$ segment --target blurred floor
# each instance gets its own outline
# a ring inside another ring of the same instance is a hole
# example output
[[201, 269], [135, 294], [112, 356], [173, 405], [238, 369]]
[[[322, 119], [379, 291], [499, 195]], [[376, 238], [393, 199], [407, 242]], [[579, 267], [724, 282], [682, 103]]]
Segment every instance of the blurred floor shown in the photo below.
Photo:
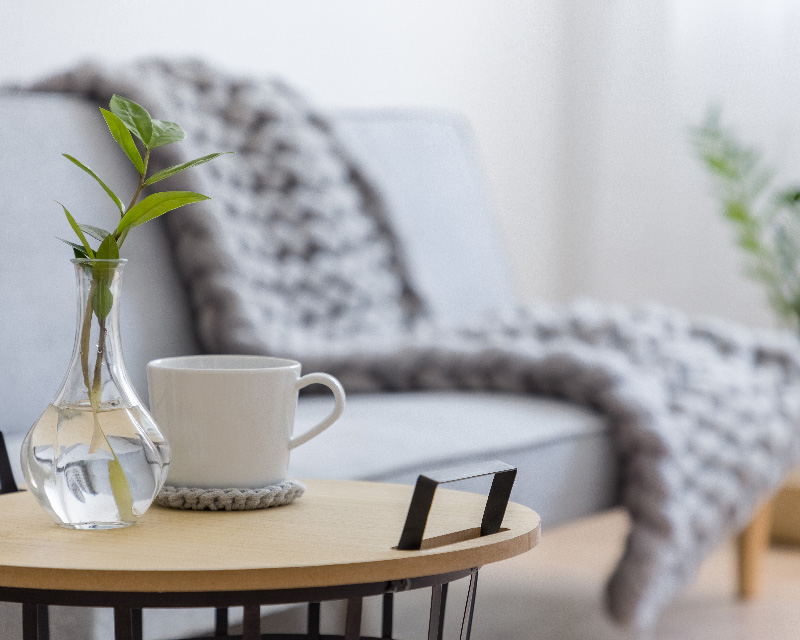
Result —
[[[472, 639], [477, 640], [638, 640], [641, 636], [619, 628], [609, 621], [601, 607], [604, 583], [622, 550], [627, 524], [626, 514], [617, 510], [543, 533], [542, 543], [529, 554], [481, 569]], [[746, 604], [735, 599], [735, 547], [730, 540], [708, 558], [694, 582], [665, 612], [651, 640], [786, 640], [800, 637], [800, 548], [772, 548], [767, 558], [762, 596]], [[429, 590], [397, 595], [396, 637], [404, 640], [426, 639]], [[467, 581], [451, 585], [447, 617], [446, 640], [458, 639]], [[374, 598], [367, 601], [362, 634], [380, 636], [380, 600]], [[323, 633], [341, 633], [342, 608], [330, 604], [323, 607]], [[305, 615], [295, 611], [273, 621], [269, 630], [295, 626]]]
[[[636, 638], [635, 634], [618, 629], [605, 617], [601, 599], [605, 580], [622, 550], [627, 524], [626, 515], [620, 510], [588, 519], [545, 533], [540, 547], [520, 558], [484, 568], [481, 575], [475, 633], [476, 640], [517, 640], [562, 638], [572, 640], [610, 640]], [[772, 548], [766, 561], [762, 596], [750, 602], [740, 602], [735, 597], [735, 549], [731, 539], [705, 562], [693, 583], [665, 612], [652, 640], [753, 640], [757, 639], [786, 640], [800, 637], [800, 548]]]

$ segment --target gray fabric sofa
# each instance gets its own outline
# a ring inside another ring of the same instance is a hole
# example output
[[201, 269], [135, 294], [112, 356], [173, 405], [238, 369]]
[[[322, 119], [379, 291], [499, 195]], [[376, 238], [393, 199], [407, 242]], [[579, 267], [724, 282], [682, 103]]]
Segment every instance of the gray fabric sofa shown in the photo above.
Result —
[[[126, 194], [132, 170], [98, 119], [97, 107], [67, 96], [18, 92], [0, 95], [0, 190], [6, 215], [0, 242], [0, 328], [0, 401], [3, 411], [0, 421], [19, 481], [18, 453], [23, 436], [53, 396], [67, 367], [74, 334], [74, 285], [69, 251], [55, 236], [70, 237], [57, 199], [66, 203], [86, 221], [100, 224], [107, 212], [99, 186], [60, 156], [69, 152], [97, 170], [111, 186]], [[343, 418], [324, 434], [293, 452], [289, 471], [293, 477], [321, 477], [413, 482], [420, 471], [497, 457], [520, 468], [512, 499], [538, 510], [546, 528], [608, 508], [618, 501], [618, 467], [605, 419], [585, 408], [549, 398], [478, 392], [351, 393]], [[384, 193], [395, 229], [401, 237], [415, 281], [434, 312], [449, 323], [463, 325], [487, 310], [513, 306], [517, 302], [513, 281], [492, 216], [468, 126], [454, 115], [409, 111], [360, 111], [332, 114], [336, 130]], [[151, 359], [199, 352], [192, 330], [190, 306], [168, 252], [169, 241], [159, 221], [143, 226], [127, 245], [129, 262], [123, 285], [122, 327], [126, 366], [141, 397], [146, 398], [145, 364]], [[53, 637], [74, 640], [110, 638], [110, 612], [58, 609], [53, 612]], [[155, 639], [184, 636], [208, 630], [211, 618], [191, 611], [147, 611], [144, 637]], [[316, 421], [331, 402], [325, 395], [303, 397], [298, 408], [298, 428]], [[0, 626], [8, 638], [21, 637], [18, 606], [0, 605]]]

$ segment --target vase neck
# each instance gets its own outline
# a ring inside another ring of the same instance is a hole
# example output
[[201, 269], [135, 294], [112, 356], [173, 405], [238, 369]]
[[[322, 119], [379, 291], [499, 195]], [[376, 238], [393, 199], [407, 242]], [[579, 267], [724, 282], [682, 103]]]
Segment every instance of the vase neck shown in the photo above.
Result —
[[102, 407], [130, 406], [131, 402], [138, 403], [138, 399], [125, 371], [120, 334], [120, 321], [121, 277], [126, 260], [74, 260], [77, 290], [77, 318], [74, 348], [69, 370], [57, 398], [60, 404], [91, 405], [98, 409]]

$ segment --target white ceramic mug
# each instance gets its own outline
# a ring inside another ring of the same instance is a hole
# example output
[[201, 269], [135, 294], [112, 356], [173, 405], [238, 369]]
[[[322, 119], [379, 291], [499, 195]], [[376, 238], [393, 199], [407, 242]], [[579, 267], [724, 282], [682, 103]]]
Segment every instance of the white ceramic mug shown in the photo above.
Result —
[[[313, 373], [301, 376], [301, 363], [292, 360], [262, 356], [216, 355], [202, 355], [159, 359], [148, 363], [147, 370], [151, 412], [170, 445], [172, 454], [166, 485], [182, 487], [217, 488], [261, 488], [286, 479], [290, 450], [316, 436], [338, 419], [345, 406], [345, 393], [339, 381], [326, 373]], [[294, 417], [299, 389], [315, 383], [326, 385], [334, 394], [335, 406], [331, 413], [317, 425], [299, 436], [293, 436]]]

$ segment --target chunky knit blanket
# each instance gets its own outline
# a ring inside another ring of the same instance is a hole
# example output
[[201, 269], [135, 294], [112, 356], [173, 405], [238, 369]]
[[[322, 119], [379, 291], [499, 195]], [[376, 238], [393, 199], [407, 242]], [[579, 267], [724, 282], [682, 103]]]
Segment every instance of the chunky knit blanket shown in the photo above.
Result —
[[236, 155], [198, 167], [170, 186], [213, 194], [214, 200], [166, 216], [178, 261], [192, 296], [198, 333], [208, 351], [287, 355], [338, 376], [349, 391], [464, 389], [554, 395], [599, 409], [608, 416], [623, 466], [623, 503], [630, 515], [631, 526], [625, 551], [608, 583], [608, 607], [616, 620], [649, 627], [723, 537], [745, 525], [760, 501], [777, 488], [787, 467], [798, 458], [800, 348], [789, 333], [755, 332], [726, 323], [695, 323], [678, 313], [661, 309], [634, 311], [585, 302], [557, 310], [543, 305], [495, 315], [484, 323], [456, 330], [443, 328], [427, 312], [404, 265], [403, 251], [387, 220], [380, 197], [322, 118], [283, 83], [236, 78], [199, 63], [153, 61], [120, 71], [87, 65], [38, 84], [36, 89], [79, 93], [104, 105], [115, 91], [144, 104], [157, 116], [176, 120], [188, 131], [187, 142], [164, 148], [165, 163], [174, 164], [218, 150], [235, 150]]

